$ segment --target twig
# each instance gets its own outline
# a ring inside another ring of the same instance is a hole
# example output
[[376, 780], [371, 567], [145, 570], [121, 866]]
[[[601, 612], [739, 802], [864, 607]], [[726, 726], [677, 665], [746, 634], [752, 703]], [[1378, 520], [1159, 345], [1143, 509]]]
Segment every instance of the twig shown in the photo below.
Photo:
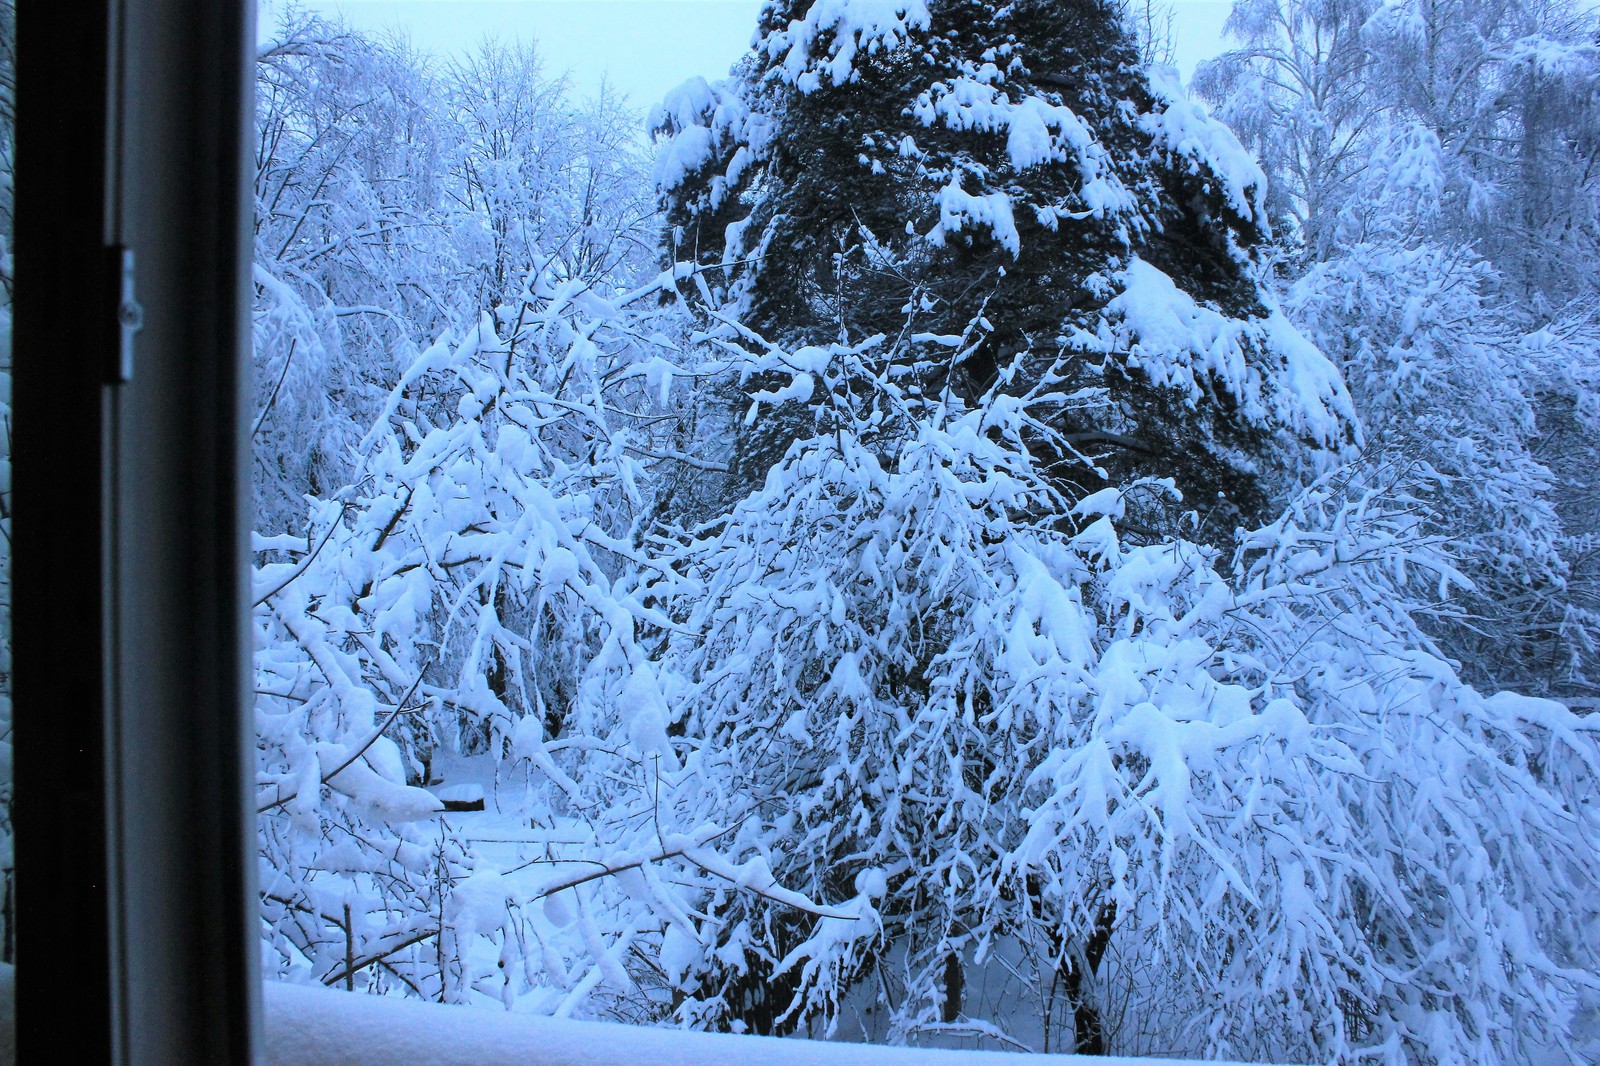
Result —
[[663, 849], [657, 854], [616, 865], [607, 864], [597, 871], [580, 875], [547, 885], [529, 899], [530, 902], [616, 874], [673, 858], [682, 858], [704, 873], [726, 880], [737, 887], [769, 901], [821, 917], [853, 921], [859, 920], [860, 916], [810, 905], [806, 906], [748, 884], [742, 884], [736, 879], [699, 861], [693, 853], [695, 849], [705, 846], [705, 842], [697, 842], [693, 847], [685, 846]]
[[349, 505], [346, 503], [341, 505], [340, 515], [334, 520], [313, 552], [280, 584], [254, 601], [252, 608], [262, 605], [305, 573], [323, 549], [342, 520]]
[[251, 431], [251, 440], [254, 441], [266, 418], [273, 408], [292, 361], [299, 338], [291, 338], [289, 349], [285, 357], [283, 368], [268, 400]]
[[383, 961], [404, 949], [439, 935], [442, 930], [434, 928], [429, 928], [411, 936], [390, 948], [355, 960], [337, 973], [322, 978], [322, 984], [332, 986], [344, 981], [360, 970]]
[[[383, 733], [390, 724], [402, 713], [415, 709], [406, 706], [422, 681], [423, 675], [420, 671], [416, 680], [394, 708], [359, 747], [335, 769], [321, 777], [321, 783], [328, 783], [360, 758]], [[257, 814], [262, 814], [288, 803], [298, 797], [299, 789], [266, 805], [259, 806]]]

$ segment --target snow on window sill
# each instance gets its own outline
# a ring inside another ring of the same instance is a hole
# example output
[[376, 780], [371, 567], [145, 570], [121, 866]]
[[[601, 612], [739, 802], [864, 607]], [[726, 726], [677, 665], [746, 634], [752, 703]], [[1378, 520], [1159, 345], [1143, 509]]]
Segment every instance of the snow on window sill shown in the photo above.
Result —
[[1019, 1057], [1016, 1053], [913, 1049], [765, 1037], [706, 1034], [509, 1014], [501, 1011], [401, 1000], [270, 982], [265, 985], [266, 1018], [265, 1061], [269, 1066], [391, 1066], [396, 1063], [424, 1063], [435, 1066], [713, 1066], [1021, 1066], [1179, 1066], [1179, 1060], [1040, 1055]]

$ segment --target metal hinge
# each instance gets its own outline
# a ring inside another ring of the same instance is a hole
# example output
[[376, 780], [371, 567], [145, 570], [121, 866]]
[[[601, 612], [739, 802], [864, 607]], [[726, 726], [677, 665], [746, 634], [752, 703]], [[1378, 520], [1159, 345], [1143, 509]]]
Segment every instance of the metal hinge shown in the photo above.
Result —
[[122, 246], [108, 247], [109, 289], [112, 301], [112, 329], [115, 340], [114, 348], [110, 354], [111, 364], [107, 368], [107, 379], [109, 384], [122, 384], [131, 381], [133, 373], [134, 337], [143, 326], [143, 309], [135, 295], [135, 259], [133, 249]]

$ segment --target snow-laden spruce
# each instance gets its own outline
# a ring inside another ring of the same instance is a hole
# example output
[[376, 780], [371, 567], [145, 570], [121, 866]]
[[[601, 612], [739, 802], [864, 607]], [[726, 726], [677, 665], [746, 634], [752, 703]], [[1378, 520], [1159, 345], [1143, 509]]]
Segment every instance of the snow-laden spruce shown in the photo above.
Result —
[[[690, 82], [670, 95], [653, 117], [670, 256], [707, 265], [708, 305], [790, 348], [899, 331], [957, 334], [980, 316], [990, 324], [980, 345], [946, 368], [953, 387], [970, 398], [999, 380], [1025, 391], [1049, 366], [1072, 388], [1102, 387], [1106, 400], [1051, 422], [1086, 458], [1062, 460], [1087, 492], [1139, 476], [1169, 476], [1208, 518], [1207, 538], [1225, 542], [1236, 522], [1264, 518], [1293, 478], [1314, 470], [1355, 439], [1348, 398], [1324, 360], [1288, 327], [1262, 283], [1256, 253], [1265, 240], [1265, 176], [1230, 131], [1184, 95], [1171, 69], [1140, 67], [1135, 41], [1115, 6], [1091, 0], [984, 5], [951, 0], [880, 3], [787, 0], [765, 7], [751, 48], [727, 83]], [[740, 434], [730, 457], [736, 474], [721, 504], [754, 487], [802, 429], [779, 418]]]

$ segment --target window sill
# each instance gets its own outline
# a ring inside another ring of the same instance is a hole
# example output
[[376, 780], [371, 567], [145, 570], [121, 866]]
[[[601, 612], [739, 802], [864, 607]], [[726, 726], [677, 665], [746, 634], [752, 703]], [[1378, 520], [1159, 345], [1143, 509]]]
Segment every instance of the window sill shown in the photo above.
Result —
[[1034, 1055], [987, 1051], [941, 1051], [807, 1040], [687, 1032], [509, 1014], [502, 1011], [393, 999], [320, 988], [265, 982], [265, 1062], [270, 1066], [391, 1066], [398, 1063], [425, 1063], [435, 1066], [638, 1066], [967, 1066], [1177, 1066], [1181, 1060]]

